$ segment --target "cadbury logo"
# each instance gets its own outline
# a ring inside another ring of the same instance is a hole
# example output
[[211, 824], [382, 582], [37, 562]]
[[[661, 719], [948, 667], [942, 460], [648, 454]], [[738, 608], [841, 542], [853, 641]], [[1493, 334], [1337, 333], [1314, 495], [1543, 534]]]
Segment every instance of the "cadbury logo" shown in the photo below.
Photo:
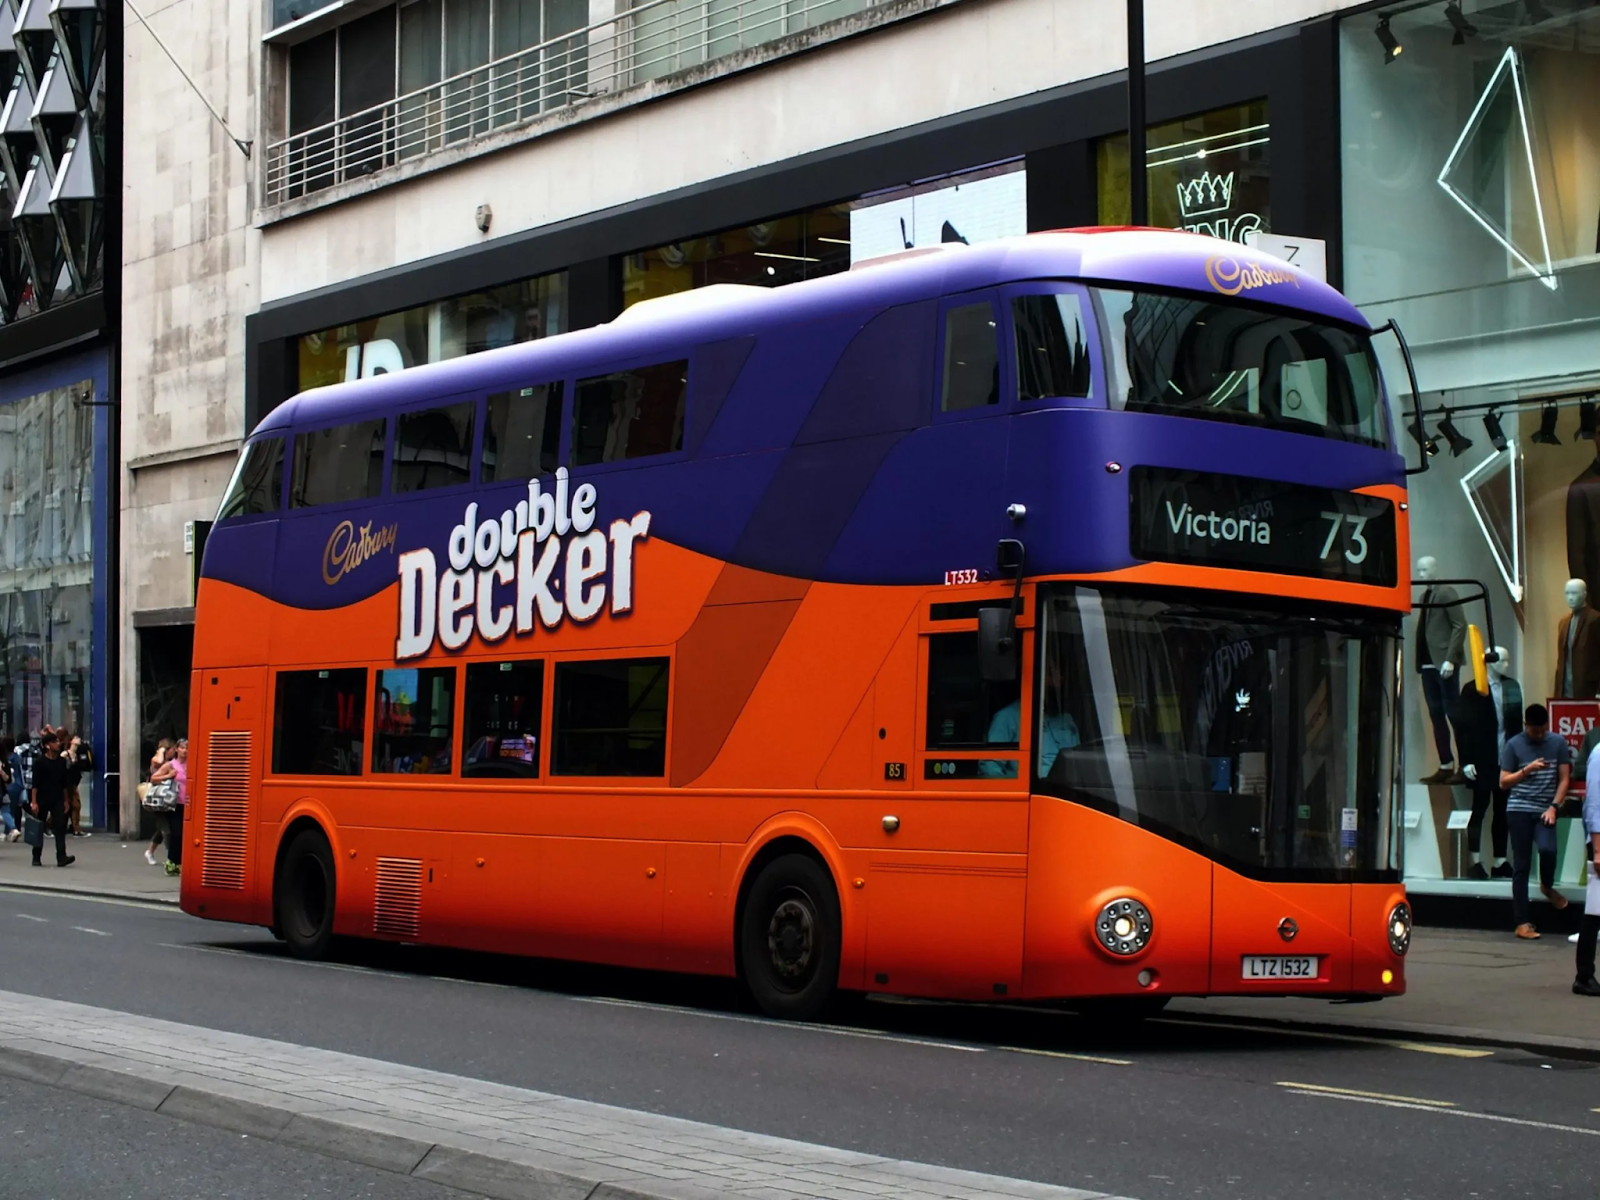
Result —
[[397, 538], [398, 524], [392, 524], [375, 530], [371, 521], [357, 529], [351, 521], [345, 520], [335, 527], [325, 548], [323, 559], [323, 577], [326, 584], [334, 585], [347, 574], [386, 550], [393, 552]]
[[1264, 266], [1258, 263], [1243, 263], [1232, 257], [1219, 255], [1208, 258], [1205, 267], [1206, 277], [1213, 288], [1221, 294], [1232, 296], [1275, 284], [1286, 283], [1299, 287], [1298, 279], [1292, 271]]

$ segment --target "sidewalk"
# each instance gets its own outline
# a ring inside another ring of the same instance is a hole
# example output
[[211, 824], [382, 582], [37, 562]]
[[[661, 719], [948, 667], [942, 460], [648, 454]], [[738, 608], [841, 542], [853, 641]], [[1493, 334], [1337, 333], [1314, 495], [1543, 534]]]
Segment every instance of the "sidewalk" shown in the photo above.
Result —
[[[31, 847], [21, 842], [0, 844], [0, 886], [172, 903], [178, 903], [179, 879], [167, 876], [161, 866], [150, 866], [143, 857], [147, 842], [122, 842], [116, 834], [97, 833], [85, 838], [68, 838], [68, 852], [78, 860], [67, 870], [54, 867], [54, 842], [47, 838], [43, 868], [31, 867]], [[157, 851], [158, 862], [164, 862], [164, 848]]]

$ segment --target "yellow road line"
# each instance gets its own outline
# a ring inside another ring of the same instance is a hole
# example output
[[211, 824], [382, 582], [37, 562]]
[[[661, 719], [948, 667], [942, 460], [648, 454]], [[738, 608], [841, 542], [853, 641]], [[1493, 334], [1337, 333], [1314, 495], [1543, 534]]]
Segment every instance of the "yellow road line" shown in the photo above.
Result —
[[1452, 1102], [1374, 1092], [1324, 1085], [1284, 1081], [1278, 1081], [1277, 1086], [1303, 1091], [1394, 1102], [1436, 1108], [1454, 1108], [1457, 1106]]
[[999, 1046], [999, 1050], [1016, 1053], [1065, 1059], [1108, 1065], [1118, 1065], [1123, 1066], [1134, 1065], [1132, 1060], [1075, 1053], [1011, 1046]]
[[1154, 1018], [1162, 1024], [1180, 1025], [1187, 1027], [1221, 1029], [1302, 1038], [1384, 1046], [1404, 1050], [1467, 1059], [1490, 1057], [1495, 1053], [1492, 1049], [1487, 1049], [1399, 1040], [1324, 1031], [1315, 1031], [1276, 1026], [1204, 1020], [1186, 1020], [1179, 1017]]

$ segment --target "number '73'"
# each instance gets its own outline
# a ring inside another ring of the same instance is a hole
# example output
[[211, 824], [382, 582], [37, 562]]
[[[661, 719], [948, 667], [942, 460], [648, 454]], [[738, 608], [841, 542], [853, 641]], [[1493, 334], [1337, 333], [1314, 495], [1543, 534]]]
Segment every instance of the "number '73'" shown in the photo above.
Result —
[[1352, 564], [1360, 564], [1366, 559], [1369, 548], [1363, 532], [1369, 518], [1333, 512], [1323, 511], [1320, 516], [1329, 523], [1329, 530], [1320, 557], [1325, 560], [1331, 557], [1335, 550], [1340, 531], [1348, 524], [1349, 528], [1346, 538], [1347, 545], [1343, 549], [1343, 557]]

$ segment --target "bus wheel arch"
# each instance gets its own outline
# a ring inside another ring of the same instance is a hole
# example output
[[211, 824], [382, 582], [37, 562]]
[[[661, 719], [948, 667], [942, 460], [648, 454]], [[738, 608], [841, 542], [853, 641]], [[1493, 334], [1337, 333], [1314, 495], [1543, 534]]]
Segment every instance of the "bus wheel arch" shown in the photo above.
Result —
[[843, 941], [843, 907], [837, 874], [822, 851], [806, 837], [786, 833], [761, 844], [742, 871], [735, 910], [734, 941], [736, 972], [760, 1008], [770, 1016], [808, 1021], [824, 1014], [837, 997]]
[[280, 838], [274, 868], [272, 898], [272, 929], [295, 957], [314, 960], [326, 957], [332, 945], [338, 890], [337, 867], [333, 844], [321, 819], [303, 813], [290, 820]]

